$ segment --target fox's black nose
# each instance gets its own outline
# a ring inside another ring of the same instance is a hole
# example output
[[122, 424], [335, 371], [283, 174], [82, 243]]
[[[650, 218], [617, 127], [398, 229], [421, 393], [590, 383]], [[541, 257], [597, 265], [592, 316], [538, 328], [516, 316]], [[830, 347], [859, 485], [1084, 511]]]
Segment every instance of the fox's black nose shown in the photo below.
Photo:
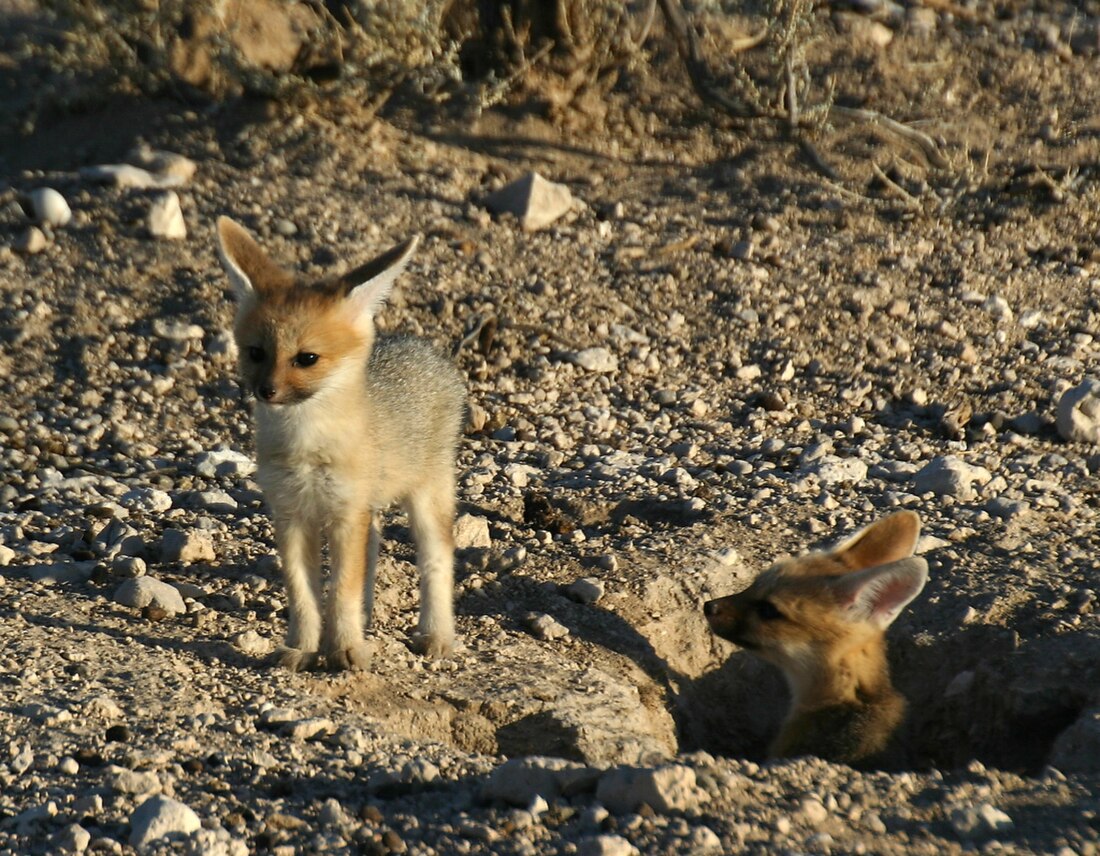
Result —
[[267, 384], [261, 385], [257, 388], [257, 393], [262, 400], [269, 401], [274, 397], [276, 393], [274, 386]]
[[708, 617], [713, 616], [716, 612], [716, 602], [712, 600], [704, 603], [703, 608], [704, 615]]

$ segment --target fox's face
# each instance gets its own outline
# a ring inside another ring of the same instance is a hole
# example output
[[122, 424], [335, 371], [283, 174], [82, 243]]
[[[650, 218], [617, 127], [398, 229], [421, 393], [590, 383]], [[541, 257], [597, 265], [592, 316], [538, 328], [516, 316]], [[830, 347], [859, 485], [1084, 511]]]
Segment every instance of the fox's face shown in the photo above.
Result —
[[391, 290], [394, 280], [410, 259], [418, 241], [416, 237], [341, 277], [310, 282], [298, 279], [272, 262], [243, 228], [224, 216], [218, 220], [219, 253], [239, 300], [233, 332], [238, 346], [242, 383], [264, 406], [287, 406], [301, 403], [328, 389], [342, 387], [341, 381], [364, 368], [375, 337], [373, 317]]
[[234, 328], [239, 353], [241, 376], [244, 386], [261, 402], [271, 405], [288, 405], [303, 402], [322, 390], [341, 374], [344, 368], [362, 366], [374, 338], [358, 329], [340, 304], [320, 297], [314, 286], [298, 285], [286, 292], [280, 292], [257, 299], [241, 307]]
[[713, 632], [781, 667], [793, 685], [841, 660], [845, 652], [881, 638], [886, 628], [922, 588], [928, 575], [925, 560], [911, 557], [919, 531], [919, 518], [913, 512], [902, 512], [883, 519], [831, 550], [778, 561], [758, 576], [749, 587], [740, 593], [707, 602], [703, 610]]

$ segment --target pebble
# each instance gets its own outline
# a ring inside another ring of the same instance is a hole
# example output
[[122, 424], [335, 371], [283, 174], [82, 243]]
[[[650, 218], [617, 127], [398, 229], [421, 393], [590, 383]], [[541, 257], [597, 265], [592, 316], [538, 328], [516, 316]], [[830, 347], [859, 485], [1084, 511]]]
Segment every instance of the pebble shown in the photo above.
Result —
[[681, 765], [667, 765], [654, 768], [646, 767], [642, 768], [622, 767], [609, 770], [599, 780], [596, 795], [598, 800], [611, 811], [617, 814], [635, 811], [643, 804], [660, 813], [695, 810], [709, 799], [709, 795], [697, 785], [695, 769]]
[[154, 514], [166, 511], [172, 507], [172, 497], [166, 492], [158, 489], [141, 487], [132, 489], [123, 494], [118, 500], [130, 510], [136, 510]]
[[493, 546], [487, 519], [464, 512], [457, 517], [454, 524], [454, 539], [456, 549], [487, 548]]
[[165, 187], [164, 182], [173, 182], [172, 186], [186, 184], [192, 179], [197, 169], [197, 164], [186, 156], [170, 151], [154, 149], [142, 143], [128, 154], [127, 160], [155, 174]]
[[83, 853], [88, 847], [91, 841], [91, 834], [78, 823], [71, 823], [58, 830], [51, 839], [51, 845], [57, 852], [66, 853]]
[[998, 496], [989, 501], [985, 506], [990, 515], [1007, 521], [1013, 520], [1026, 514], [1031, 510], [1030, 504], [1022, 500], [1016, 500], [1003, 496]]
[[222, 477], [244, 477], [254, 474], [256, 467], [255, 462], [248, 456], [234, 450], [222, 448], [210, 451], [203, 452], [196, 456], [194, 465], [196, 474], [207, 478]]
[[167, 191], [155, 197], [150, 207], [146, 222], [149, 233], [152, 237], [173, 240], [181, 240], [187, 237], [187, 229], [178, 195], [173, 191]]
[[150, 576], [142, 576], [127, 580], [115, 591], [114, 600], [119, 604], [140, 609], [151, 605], [162, 609], [171, 615], [185, 613], [186, 607], [180, 592], [173, 586]]
[[574, 364], [588, 371], [595, 373], [610, 373], [618, 370], [618, 360], [606, 347], [592, 347], [581, 350], [566, 352], [565, 359]]
[[918, 471], [912, 478], [913, 491], [919, 494], [932, 493], [938, 496], [948, 496], [965, 501], [973, 499], [977, 495], [973, 485], [984, 485], [991, 481], [992, 475], [989, 470], [983, 467], [969, 464], [956, 456], [943, 456], [935, 458]]
[[146, 562], [139, 557], [131, 556], [119, 556], [111, 562], [110, 566], [113, 573], [119, 576], [134, 578], [142, 576], [146, 573], [147, 569]]
[[569, 630], [550, 615], [543, 613], [530, 612], [525, 617], [525, 624], [534, 636], [540, 640], [551, 641], [563, 638], [569, 635]]
[[602, 598], [605, 592], [604, 582], [594, 577], [584, 577], [573, 582], [565, 590], [566, 595], [577, 602], [585, 604], [594, 604]]
[[67, 226], [72, 218], [72, 213], [69, 205], [61, 193], [52, 188], [37, 188], [27, 194], [26, 201], [32, 218], [36, 224], [44, 224], [55, 228]]
[[160, 839], [174, 834], [188, 835], [201, 829], [201, 821], [192, 809], [183, 803], [165, 796], [154, 796], [139, 805], [131, 814], [129, 820], [131, 830], [129, 845], [140, 850]]
[[159, 793], [162, 787], [160, 780], [155, 772], [131, 770], [122, 767], [112, 766], [107, 769], [108, 780], [111, 787], [116, 793], [132, 795], [141, 795]]
[[233, 640], [233, 645], [243, 653], [255, 656], [262, 656], [271, 652], [274, 647], [272, 641], [261, 636], [255, 630], [247, 630], [237, 635]]
[[162, 536], [160, 548], [160, 560], [165, 563], [176, 563], [188, 564], [215, 561], [216, 555], [211, 536], [206, 532], [194, 529], [185, 530], [167, 529]]
[[626, 839], [617, 835], [599, 835], [585, 838], [578, 842], [576, 849], [577, 856], [634, 856], [640, 852]]
[[535, 231], [546, 227], [573, 209], [577, 203], [567, 186], [549, 181], [536, 172], [530, 172], [490, 194], [485, 200], [485, 206], [495, 214], [510, 213], [519, 218], [522, 228], [526, 231]]
[[81, 168], [79, 172], [81, 178], [96, 183], [111, 185], [119, 188], [140, 189], [163, 188], [182, 186], [183, 182], [178, 176], [168, 175], [158, 175], [146, 169], [128, 164], [107, 164]]
[[12, 248], [15, 252], [27, 255], [35, 255], [46, 249], [48, 242], [45, 233], [36, 226], [29, 226], [21, 232], [12, 244]]
[[816, 463], [815, 471], [820, 481], [825, 485], [846, 484], [858, 484], [866, 479], [868, 472], [868, 465], [858, 458], [843, 458], [833, 455], [824, 455]]
[[1014, 824], [1010, 816], [987, 802], [977, 806], [972, 806], [959, 809], [950, 814], [951, 827], [962, 840], [982, 840], [994, 837], [999, 833], [1006, 832], [1012, 829]]
[[1063, 392], [1057, 405], [1056, 426], [1061, 437], [1067, 441], [1100, 445], [1100, 379], [1088, 378], [1078, 385]]
[[523, 756], [510, 759], [492, 771], [482, 788], [481, 794], [484, 800], [502, 802], [526, 808], [537, 796], [551, 802], [564, 795], [590, 789], [600, 774], [598, 770], [579, 763], [561, 758], [536, 756]]

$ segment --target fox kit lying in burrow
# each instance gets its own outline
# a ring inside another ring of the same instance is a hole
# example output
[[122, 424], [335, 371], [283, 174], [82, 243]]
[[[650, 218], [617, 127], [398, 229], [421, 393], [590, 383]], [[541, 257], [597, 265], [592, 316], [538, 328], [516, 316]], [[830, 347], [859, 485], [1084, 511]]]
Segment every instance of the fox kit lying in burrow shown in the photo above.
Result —
[[917, 514], [905, 510], [878, 521], [832, 549], [780, 560], [760, 574], [744, 592], [707, 602], [703, 610], [714, 633], [762, 657], [782, 669], [792, 696], [792, 706], [769, 752], [778, 757], [813, 755], [838, 762], [857, 762], [882, 752], [904, 717], [906, 701], [891, 685], [886, 654], [885, 631], [906, 605], [922, 590], [927, 578], [926, 560], [912, 556], [921, 525]]
[[[364, 587], [370, 617], [379, 538], [377, 511], [395, 501], [405, 504], [416, 543], [420, 582], [420, 608], [416, 645], [424, 653], [438, 657], [449, 652], [453, 641], [453, 534], [456, 450], [464, 419], [466, 396], [463, 382], [455, 367], [420, 339], [375, 334], [374, 317], [416, 247], [416, 237], [342, 276], [318, 281], [307, 281], [273, 264], [242, 226], [223, 216], [217, 224], [221, 259], [238, 298], [234, 332], [239, 351], [242, 383], [255, 397], [257, 478], [272, 509], [288, 599], [288, 633], [277, 660], [294, 670], [315, 666], [322, 655], [334, 669], [362, 668], [369, 660], [363, 637]], [[327, 537], [332, 565], [326, 599], [321, 566], [322, 538]]]

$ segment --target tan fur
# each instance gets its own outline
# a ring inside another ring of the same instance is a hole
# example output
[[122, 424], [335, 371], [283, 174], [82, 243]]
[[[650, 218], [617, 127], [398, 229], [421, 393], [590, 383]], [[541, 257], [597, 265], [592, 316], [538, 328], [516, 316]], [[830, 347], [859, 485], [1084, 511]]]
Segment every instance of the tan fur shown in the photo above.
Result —
[[914, 512], [899, 512], [878, 522], [832, 549], [780, 560], [759, 575], [744, 592], [708, 602], [703, 609], [713, 631], [781, 668], [791, 689], [792, 707], [770, 751], [777, 756], [812, 754], [843, 762], [859, 761], [882, 751], [904, 717], [905, 700], [892, 688], [886, 654], [885, 629], [923, 586], [927, 570], [923, 560], [910, 558], [919, 534], [919, 519]]
[[[372, 319], [417, 242], [408, 241], [345, 276], [304, 282], [272, 263], [244, 229], [226, 218], [218, 219], [219, 249], [239, 302], [234, 331], [240, 353], [242, 384], [255, 395], [257, 478], [274, 513], [277, 539], [288, 592], [288, 634], [279, 659], [293, 669], [312, 667], [322, 655], [333, 668], [358, 668], [368, 663], [362, 635], [364, 592], [370, 612], [378, 551], [377, 510], [397, 501], [406, 505], [417, 544], [421, 583], [421, 607], [416, 644], [433, 657], [449, 652], [453, 639], [453, 535], [456, 445], [464, 416], [465, 391], [455, 368], [420, 340], [376, 336]], [[321, 565], [321, 541], [328, 539], [332, 567], [326, 597]]]

